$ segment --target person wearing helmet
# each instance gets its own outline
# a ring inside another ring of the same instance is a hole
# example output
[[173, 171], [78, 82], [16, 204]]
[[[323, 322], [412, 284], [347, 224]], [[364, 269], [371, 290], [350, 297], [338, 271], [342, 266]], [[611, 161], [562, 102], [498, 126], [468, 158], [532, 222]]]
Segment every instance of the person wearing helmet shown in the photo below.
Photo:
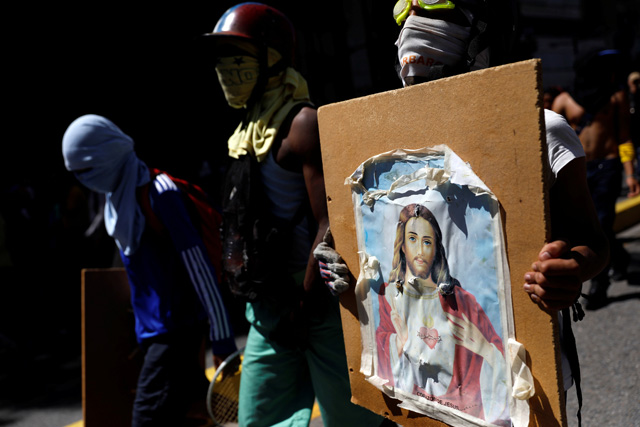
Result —
[[[184, 425], [191, 407], [203, 415], [209, 382], [199, 360], [205, 336], [206, 318], [209, 317], [211, 346], [216, 366], [236, 349], [234, 334], [218, 286], [215, 268], [207, 254], [207, 249], [183, 199], [184, 194], [165, 173], [159, 174], [153, 178], [147, 165], [135, 155], [133, 139], [106, 117], [90, 114], [78, 118], [70, 124], [63, 135], [62, 150], [66, 168], [87, 188], [106, 196], [104, 218], [106, 230], [116, 243], [129, 281], [137, 341], [145, 355], [138, 379], [132, 414], [132, 426]], [[162, 233], [153, 228], [151, 218], [143, 208], [144, 203], [150, 204], [154, 217], [163, 226]]]
[[[533, 261], [532, 271], [525, 273], [523, 289], [541, 309], [558, 313], [561, 320], [563, 367], [565, 390], [572, 386], [574, 379], [580, 402], [579, 367], [571, 330], [569, 309], [577, 304], [583, 282], [592, 278], [605, 267], [609, 256], [607, 241], [600, 225], [587, 188], [585, 154], [579, 140], [564, 118], [550, 110], [545, 110], [546, 134], [551, 185], [550, 202], [552, 229], [552, 240], [541, 248], [538, 259]], [[509, 62], [515, 25], [514, 2], [484, 2], [472, 0], [398, 0], [393, 11], [394, 20], [401, 28], [396, 43], [398, 53], [395, 67], [404, 87]], [[323, 266], [329, 266], [329, 271], [324, 274], [329, 285], [349, 278], [344, 272], [330, 267], [342, 264], [338, 262], [325, 262], [341, 258], [335, 252], [329, 256], [330, 248], [325, 246], [324, 253], [318, 254]]]
[[261, 3], [242, 3], [228, 9], [217, 22], [213, 31], [202, 36], [205, 54], [215, 58], [217, 75], [226, 99], [231, 108], [246, 109], [246, 116], [228, 140], [228, 153], [231, 159], [223, 192], [223, 234], [225, 277], [233, 293], [247, 300], [246, 317], [251, 324], [244, 353], [239, 402], [239, 424], [243, 426], [305, 426], [309, 423], [315, 398], [317, 399], [325, 425], [374, 426], [384, 423], [386, 419], [350, 402], [350, 386], [337, 297], [323, 286], [312, 250], [322, 239], [329, 226], [316, 110], [311, 103], [306, 80], [294, 67], [295, 33], [292, 23], [280, 11]]

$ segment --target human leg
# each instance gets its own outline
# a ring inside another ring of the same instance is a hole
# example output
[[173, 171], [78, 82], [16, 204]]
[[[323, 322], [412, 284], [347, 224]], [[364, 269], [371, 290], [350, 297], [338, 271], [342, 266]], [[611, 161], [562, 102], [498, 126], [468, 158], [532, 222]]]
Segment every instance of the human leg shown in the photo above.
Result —
[[240, 387], [239, 422], [240, 426], [307, 426], [310, 420], [314, 399], [314, 395], [307, 365], [301, 350], [283, 347], [269, 339], [269, 328], [265, 325], [273, 325], [277, 323], [264, 318], [274, 315], [259, 304], [251, 304], [247, 311], [247, 317], [252, 323], [248, 336], [244, 354]]
[[330, 310], [322, 316], [316, 317], [311, 320], [309, 347], [304, 353], [308, 362], [314, 389], [325, 426], [352, 426], [375, 427], [385, 423], [394, 424], [365, 408], [351, 402], [351, 393], [345, 347], [337, 297], [330, 304]]
[[138, 381], [132, 416], [132, 426], [136, 427], [164, 425], [182, 425], [190, 405], [199, 399], [206, 397], [208, 382], [199, 358], [203, 335], [199, 333], [190, 332], [176, 333], [171, 336], [167, 335], [156, 338], [145, 344], [146, 349], [144, 361]]
[[[617, 240], [613, 228], [615, 217], [615, 204], [621, 188], [621, 177], [622, 169], [618, 158], [599, 161], [589, 162], [587, 166], [587, 180], [598, 218], [610, 245], [610, 259], [618, 258], [623, 249]], [[587, 309], [597, 309], [607, 304], [607, 290], [610, 284], [609, 273], [611, 262], [605, 269], [591, 280], [591, 286], [589, 292], [589, 299], [586, 306]]]

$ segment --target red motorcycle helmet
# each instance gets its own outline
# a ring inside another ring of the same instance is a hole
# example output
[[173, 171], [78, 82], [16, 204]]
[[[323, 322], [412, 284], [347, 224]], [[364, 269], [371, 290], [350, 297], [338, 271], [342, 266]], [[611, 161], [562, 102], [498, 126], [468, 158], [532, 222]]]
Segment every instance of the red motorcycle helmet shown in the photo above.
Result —
[[296, 39], [294, 25], [283, 13], [272, 7], [264, 4], [253, 2], [246, 2], [231, 7], [220, 17], [212, 32], [203, 34], [203, 38], [214, 41], [220, 37], [235, 37], [249, 40], [260, 48], [269, 47], [274, 49], [282, 55], [282, 65], [293, 65]]

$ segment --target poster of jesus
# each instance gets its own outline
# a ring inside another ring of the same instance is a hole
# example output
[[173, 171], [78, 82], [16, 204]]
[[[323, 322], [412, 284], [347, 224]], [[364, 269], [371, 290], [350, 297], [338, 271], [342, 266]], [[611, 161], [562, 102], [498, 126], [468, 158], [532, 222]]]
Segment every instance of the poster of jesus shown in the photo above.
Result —
[[448, 422], [468, 425], [495, 426], [510, 425], [510, 400], [511, 380], [507, 354], [507, 340], [513, 333], [506, 254], [502, 236], [498, 201], [462, 160], [444, 146], [423, 150], [386, 153], [365, 162], [348, 180], [352, 188], [360, 257], [368, 272], [359, 278], [356, 290], [359, 306], [363, 342], [362, 371], [370, 382], [392, 397], [401, 400], [400, 406]]

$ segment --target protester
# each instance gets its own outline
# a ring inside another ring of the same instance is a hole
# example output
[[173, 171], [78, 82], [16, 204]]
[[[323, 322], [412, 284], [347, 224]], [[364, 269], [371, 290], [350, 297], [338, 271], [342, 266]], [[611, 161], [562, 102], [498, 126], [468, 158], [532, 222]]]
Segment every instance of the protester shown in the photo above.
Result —
[[[87, 188], [105, 195], [104, 221], [108, 233], [116, 242], [129, 280], [137, 339], [145, 355], [137, 386], [132, 418], [132, 426], [182, 425], [191, 406], [205, 401], [209, 384], [200, 357], [206, 333], [207, 316], [210, 323], [212, 349], [216, 363], [236, 350], [233, 332], [217, 286], [216, 271], [206, 253], [206, 247], [189, 214], [181, 192], [166, 174], [159, 174], [152, 180], [147, 165], [134, 153], [134, 141], [107, 118], [95, 115], [84, 115], [71, 122], [63, 137], [62, 150], [66, 167]], [[148, 202], [166, 232], [162, 234], [153, 229], [141, 206]], [[149, 200], [143, 200], [143, 193]]]
[[[579, 369], [570, 327], [569, 308], [577, 303], [583, 282], [595, 276], [605, 266], [608, 259], [608, 247], [593, 206], [587, 185], [584, 152], [575, 133], [560, 115], [545, 109], [549, 172], [552, 240], [542, 247], [537, 260], [533, 260], [532, 271], [525, 273], [524, 290], [542, 310], [561, 313], [564, 385], [566, 391], [572, 384], [572, 371], [575, 381], [579, 381]], [[396, 67], [403, 86], [407, 86], [497, 65], [507, 61], [514, 31], [514, 21], [510, 4], [482, 3], [464, 1], [454, 2], [443, 0], [430, 4], [417, 0], [400, 0], [394, 10], [394, 17], [401, 28], [396, 44], [398, 48]], [[317, 254], [327, 272], [327, 285], [335, 289], [335, 283], [346, 279], [346, 275], [333, 267], [341, 266], [339, 254], [332, 253], [327, 244]]]
[[243, 426], [305, 426], [309, 423], [315, 398], [318, 402], [325, 425], [379, 426], [385, 419], [351, 402], [349, 378], [337, 298], [322, 285], [312, 250], [321, 240], [328, 227], [328, 219], [316, 111], [312, 104], [305, 79], [294, 67], [295, 30], [288, 18], [272, 7], [257, 3], [242, 3], [228, 9], [219, 19], [212, 32], [202, 36], [203, 53], [215, 60], [218, 79], [230, 107], [246, 109], [246, 116], [228, 141], [228, 152], [231, 160], [223, 194], [223, 232], [225, 276], [233, 292], [247, 301], [246, 316], [251, 325], [245, 348], [240, 389], [239, 424]]
[[622, 189], [623, 175], [628, 188], [627, 197], [633, 197], [640, 194], [640, 185], [634, 171], [634, 149], [631, 137], [629, 97], [618, 74], [620, 53], [614, 50], [593, 51], [576, 61], [575, 96], [567, 92], [560, 94], [553, 103], [553, 110], [566, 117], [578, 134], [586, 155], [587, 178], [589, 190], [598, 215], [599, 221], [609, 241], [611, 256], [610, 265], [592, 278], [586, 308], [595, 310], [607, 304], [607, 290], [610, 284], [610, 276], [616, 280], [625, 279], [630, 257], [616, 236], [613, 228], [616, 215], [615, 207]]

